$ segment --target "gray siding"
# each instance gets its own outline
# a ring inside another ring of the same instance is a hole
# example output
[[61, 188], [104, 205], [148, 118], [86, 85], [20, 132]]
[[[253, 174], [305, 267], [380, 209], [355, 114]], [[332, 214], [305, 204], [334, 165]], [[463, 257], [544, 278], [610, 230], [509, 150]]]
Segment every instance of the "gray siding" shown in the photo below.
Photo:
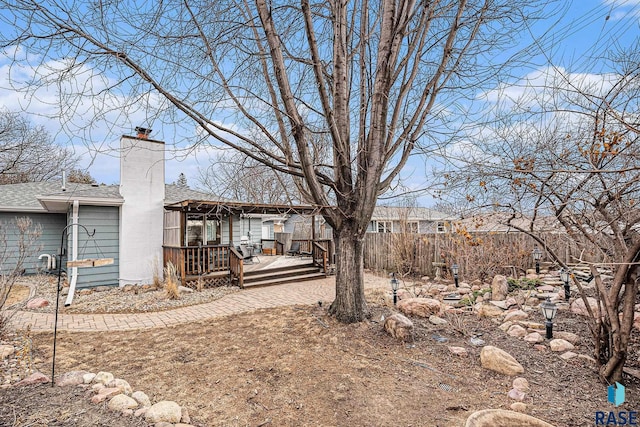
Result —
[[65, 226], [66, 218], [66, 214], [34, 213], [0, 213], [0, 272], [12, 271], [15, 267], [18, 252], [17, 243], [19, 239], [19, 234], [15, 226], [15, 219], [18, 217], [28, 217], [32, 219], [33, 224], [41, 226], [41, 233], [39, 237], [28, 251], [29, 255], [25, 260], [23, 266], [26, 270], [26, 274], [33, 274], [46, 269], [46, 259], [38, 260], [38, 256], [43, 253], [57, 256], [60, 251], [61, 237], [61, 233]]
[[107, 285], [119, 285], [119, 207], [79, 206], [79, 224], [84, 225], [91, 233], [95, 229], [94, 237], [89, 237], [83, 228], [79, 226], [78, 239], [78, 259], [101, 258], [114, 258], [114, 264], [99, 267], [83, 268], [78, 268], [77, 288]]

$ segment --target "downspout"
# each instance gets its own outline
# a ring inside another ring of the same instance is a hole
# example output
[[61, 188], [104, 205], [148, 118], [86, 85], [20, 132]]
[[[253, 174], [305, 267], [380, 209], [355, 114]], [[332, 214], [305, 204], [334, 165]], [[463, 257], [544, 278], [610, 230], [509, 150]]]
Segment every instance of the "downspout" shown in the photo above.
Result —
[[[72, 243], [71, 254], [70, 261], [77, 261], [78, 243], [78, 236], [79, 204], [78, 200], [74, 200], [73, 202], [71, 223], [72, 225]], [[65, 307], [71, 305], [74, 295], [77, 279], [77, 267], [71, 267], [70, 272], [71, 277], [70, 281], [69, 290], [65, 303]]]

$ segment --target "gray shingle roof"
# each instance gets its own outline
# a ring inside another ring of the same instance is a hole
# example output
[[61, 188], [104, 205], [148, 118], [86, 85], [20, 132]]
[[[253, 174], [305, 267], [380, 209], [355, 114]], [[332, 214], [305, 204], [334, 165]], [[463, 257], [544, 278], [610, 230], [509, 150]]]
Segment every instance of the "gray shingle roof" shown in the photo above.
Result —
[[[0, 211], [14, 211], [18, 212], [33, 211], [46, 212], [39, 201], [38, 197], [53, 198], [68, 197], [71, 201], [72, 197], [83, 198], [112, 199], [115, 204], [122, 201], [118, 185], [98, 185], [71, 183], [66, 184], [66, 191], [62, 191], [60, 182], [33, 182], [27, 183], [0, 185]], [[165, 184], [165, 205], [187, 200], [225, 201], [209, 193], [182, 187], [172, 184]]]
[[117, 186], [112, 185], [106, 186], [105, 185], [95, 186], [88, 184], [70, 183], [66, 185], [66, 191], [62, 191], [60, 182], [36, 182], [12, 184], [0, 185], [0, 210], [7, 211], [45, 211], [37, 198], [50, 196], [59, 197], [86, 197], [122, 200]]

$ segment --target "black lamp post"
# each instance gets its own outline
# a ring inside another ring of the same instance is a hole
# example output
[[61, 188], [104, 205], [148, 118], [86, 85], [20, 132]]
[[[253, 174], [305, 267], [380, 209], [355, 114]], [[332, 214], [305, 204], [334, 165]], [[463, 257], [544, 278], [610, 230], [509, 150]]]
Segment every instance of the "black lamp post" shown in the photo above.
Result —
[[557, 310], [557, 306], [551, 301], [548, 296], [544, 302], [540, 304], [541, 311], [546, 321], [545, 325], [546, 327], [546, 338], [550, 340], [553, 336], [553, 320], [555, 317]]
[[542, 257], [542, 252], [539, 248], [538, 246], [535, 246], [532, 253], [533, 258], [535, 262], [535, 264], [536, 274], [540, 275], [540, 261]]
[[395, 306], [397, 302], [397, 291], [399, 287], [399, 280], [395, 277], [395, 273], [391, 273], [391, 282], [390, 280], [391, 287], [393, 291], [393, 302]]
[[454, 276], [454, 282], [456, 287], [460, 286], [459, 285], [458, 278], [459, 267], [457, 264], [453, 264], [451, 267], [452, 272]]
[[570, 281], [571, 271], [568, 269], [561, 269], [559, 273], [560, 277], [560, 278], [564, 283], [565, 300], [568, 301], [570, 296], [570, 288], [569, 279]]

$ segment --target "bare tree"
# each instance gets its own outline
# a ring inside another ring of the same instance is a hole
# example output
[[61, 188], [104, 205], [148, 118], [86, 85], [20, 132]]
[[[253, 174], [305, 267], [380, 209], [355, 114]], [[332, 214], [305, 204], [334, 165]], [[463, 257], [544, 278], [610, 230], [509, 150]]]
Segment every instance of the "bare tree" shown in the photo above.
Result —
[[[536, 224], [551, 218], [565, 231], [567, 238], [577, 243], [583, 250], [582, 261], [591, 263], [602, 313], [591, 313], [590, 325], [596, 344], [596, 355], [601, 364], [600, 375], [608, 382], [621, 381], [634, 319], [634, 308], [638, 289], [640, 254], [640, 237], [637, 226], [640, 220], [640, 121], [638, 116], [640, 97], [640, 56], [635, 49], [618, 57], [616, 71], [601, 77], [594, 85], [585, 86], [585, 76], [555, 75], [545, 88], [527, 99], [509, 107], [510, 113], [522, 113], [518, 120], [507, 126], [507, 120], [489, 136], [485, 133], [484, 140], [476, 145], [461, 169], [447, 174], [451, 193], [457, 188], [469, 205], [485, 206], [507, 213], [505, 223], [536, 238], [545, 247], [537, 232]], [[615, 273], [612, 281], [603, 281], [597, 270], [598, 265], [612, 268]], [[547, 254], [561, 265], [567, 267], [562, 258], [547, 246]], [[545, 119], [531, 118], [533, 111], [538, 111]]]
[[69, 150], [56, 144], [46, 130], [41, 126], [35, 126], [22, 114], [2, 109], [0, 113], [0, 184], [46, 181], [59, 176], [64, 169], [75, 167], [78, 158]]
[[226, 153], [220, 156], [207, 169], [201, 169], [198, 180], [200, 185], [208, 191], [223, 198], [263, 204], [299, 204], [304, 203], [290, 175], [279, 173], [269, 167], [242, 154], [236, 153]]
[[[433, 143], [435, 138], [424, 127], [436, 128], [457, 105], [455, 97], [489, 82], [499, 68], [492, 60], [526, 23], [541, 16], [540, 3], [518, 0], [434, 1], [392, 0], [269, 2], [264, 0], [211, 2], [194, 0], [161, 2], [148, 9], [110, 1], [77, 6], [61, 2], [23, 0], [2, 2], [4, 12], [0, 18], [13, 30], [1, 33], [0, 44], [43, 55], [37, 64], [40, 70], [47, 70], [48, 60], [56, 60], [47, 77], [49, 81], [68, 76], [85, 76], [94, 71], [95, 83], [78, 92], [64, 91], [64, 103], [77, 105], [90, 94], [103, 101], [120, 93], [137, 102], [149, 100], [149, 121], [168, 119], [182, 123], [185, 116], [200, 127], [198, 131], [279, 173], [290, 174], [305, 201], [314, 205], [334, 230], [337, 257], [336, 298], [329, 310], [342, 322], [358, 322], [368, 315], [364, 296], [363, 239], [378, 196], [396, 182], [403, 166], [420, 145]], [[152, 94], [160, 94], [174, 109], [163, 117]], [[104, 87], [95, 86], [100, 76], [110, 76]]]

